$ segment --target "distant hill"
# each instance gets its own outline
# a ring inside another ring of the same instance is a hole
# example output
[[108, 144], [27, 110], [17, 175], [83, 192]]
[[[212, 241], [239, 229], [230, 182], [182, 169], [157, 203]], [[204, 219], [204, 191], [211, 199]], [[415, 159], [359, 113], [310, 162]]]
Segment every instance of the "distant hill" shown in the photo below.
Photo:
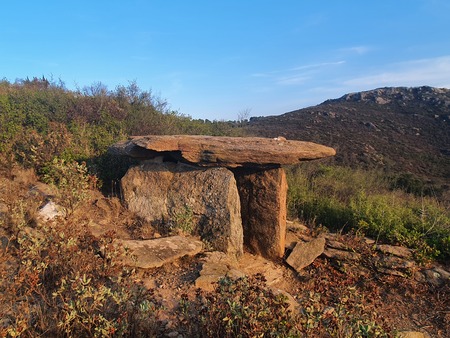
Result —
[[338, 151], [334, 161], [339, 164], [369, 168], [381, 168], [390, 173], [410, 173], [445, 186], [450, 183], [450, 89], [423, 87], [408, 87], [383, 88], [344, 95], [340, 98], [328, 100], [318, 105], [286, 113], [280, 116], [252, 117], [246, 127], [250, 134], [268, 137], [284, 136], [288, 139], [312, 141], [333, 147]]

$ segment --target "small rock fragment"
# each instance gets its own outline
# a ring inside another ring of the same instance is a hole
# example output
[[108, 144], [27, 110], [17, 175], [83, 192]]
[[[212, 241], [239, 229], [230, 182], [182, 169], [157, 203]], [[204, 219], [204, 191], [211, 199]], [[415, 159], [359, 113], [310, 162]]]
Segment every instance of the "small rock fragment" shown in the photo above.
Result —
[[405, 260], [398, 257], [392, 256], [386, 256], [382, 258], [381, 258], [379, 262], [385, 267], [391, 269], [410, 269], [416, 266], [414, 261]]
[[291, 253], [286, 260], [287, 263], [297, 271], [299, 271], [309, 265], [319, 256], [324, 252], [325, 244], [325, 238], [318, 238], [306, 243], [297, 243]]
[[38, 213], [38, 217], [45, 221], [48, 221], [53, 219], [57, 217], [61, 217], [64, 216], [64, 212], [62, 207], [54, 202], [52, 201], [48, 201], [43, 207], [39, 209]]
[[328, 248], [324, 250], [323, 255], [328, 258], [343, 261], [349, 260], [350, 261], [356, 261], [360, 260], [361, 256], [359, 253], [347, 251], [339, 250], [331, 248]]
[[376, 249], [382, 252], [382, 253], [389, 254], [402, 258], [407, 258], [407, 259], [412, 257], [412, 251], [409, 249], [405, 247], [388, 245], [378, 245], [377, 244]]
[[397, 337], [400, 338], [425, 338], [428, 337], [423, 334], [424, 333], [414, 331], [402, 331], [398, 333]]

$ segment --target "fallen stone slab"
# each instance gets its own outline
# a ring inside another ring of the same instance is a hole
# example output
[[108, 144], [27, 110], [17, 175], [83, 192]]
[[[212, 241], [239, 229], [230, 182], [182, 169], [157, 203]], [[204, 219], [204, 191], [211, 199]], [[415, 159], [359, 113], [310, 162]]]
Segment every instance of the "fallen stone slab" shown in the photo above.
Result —
[[350, 249], [344, 244], [338, 241], [333, 239], [328, 239], [327, 237], [327, 243], [326, 241], [327, 247], [328, 247], [339, 250], [349, 251]]
[[293, 164], [303, 161], [317, 159], [336, 155], [335, 149], [310, 142], [287, 140], [281, 137], [272, 139], [256, 137], [226, 137], [195, 135], [148, 135], [146, 136], [136, 136], [127, 141], [118, 142], [110, 148], [109, 152], [115, 155], [122, 155], [142, 159], [150, 159], [160, 156], [170, 157], [174, 160], [197, 164], [201, 166], [243, 167], [252, 167], [276, 165]]
[[416, 265], [414, 261], [404, 259], [399, 257], [393, 256], [384, 256], [377, 262], [380, 264], [384, 267], [390, 269], [404, 269], [402, 270], [410, 269], [414, 268]]
[[147, 240], [116, 240], [116, 244], [122, 245], [130, 253], [120, 258], [121, 263], [128, 266], [136, 267], [146, 269], [154, 268], [163, 266], [165, 264], [173, 262], [182, 257], [187, 256], [193, 256], [200, 252], [203, 247], [203, 243], [200, 241], [192, 238], [180, 236], [173, 236], [169, 237]]
[[253, 255], [250, 253], [246, 252], [237, 260], [221, 252], [206, 252], [205, 257], [201, 259], [203, 263], [199, 278], [195, 281], [196, 286], [207, 291], [213, 290], [215, 286], [214, 284], [221, 278], [226, 276], [235, 279], [260, 273], [265, 277], [267, 286], [274, 287], [283, 279], [283, 270], [280, 265], [261, 256]]
[[450, 274], [446, 271], [440, 268], [436, 267], [433, 267], [435, 268], [423, 270], [422, 272], [425, 277], [426, 281], [427, 281], [431, 284], [436, 285], [434, 286], [439, 286], [450, 281]]
[[439, 273], [442, 279], [450, 281], [450, 272], [447, 271], [442, 268], [436, 266], [432, 269], [436, 272]]
[[306, 243], [297, 243], [289, 256], [287, 257], [286, 262], [298, 272], [315, 261], [314, 260], [318, 257], [324, 252], [325, 246], [325, 238], [321, 237]]

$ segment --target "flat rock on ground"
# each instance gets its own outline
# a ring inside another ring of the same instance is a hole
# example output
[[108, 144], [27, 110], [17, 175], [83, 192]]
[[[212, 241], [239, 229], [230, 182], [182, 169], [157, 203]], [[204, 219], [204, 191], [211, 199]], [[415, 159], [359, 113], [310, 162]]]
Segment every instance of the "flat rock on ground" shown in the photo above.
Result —
[[118, 240], [115, 242], [125, 248], [130, 252], [126, 256], [121, 258], [122, 263], [126, 265], [146, 269], [160, 267], [164, 265], [175, 261], [184, 256], [194, 256], [202, 250], [203, 246], [201, 241], [186, 237], [180, 236], [172, 236], [168, 237], [148, 240]]

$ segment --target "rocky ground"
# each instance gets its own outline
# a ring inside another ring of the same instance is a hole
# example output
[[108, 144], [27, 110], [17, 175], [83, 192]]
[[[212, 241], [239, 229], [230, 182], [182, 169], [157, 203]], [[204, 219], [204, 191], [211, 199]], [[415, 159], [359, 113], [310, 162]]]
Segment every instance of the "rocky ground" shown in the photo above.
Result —
[[[225, 275], [237, 278], [244, 275], [263, 274], [269, 287], [288, 296], [293, 310], [298, 312], [302, 317], [324, 323], [328, 319], [342, 322], [364, 320], [377, 323], [393, 335], [400, 331], [416, 331], [430, 337], [450, 337], [450, 266], [431, 262], [417, 262], [414, 258], [414, 253], [405, 248], [383, 245], [357, 234], [328, 233], [325, 229], [310, 229], [292, 220], [288, 225], [285, 258], [275, 261], [270, 261], [247, 252], [238, 260], [231, 260], [221, 253], [209, 251], [207, 247], [180, 258], [170, 258], [153, 268], [137, 268], [136, 278], [152, 291], [160, 307], [159, 315], [161, 334], [175, 337], [188, 336], [182, 330], [178, 310], [180, 295], [185, 294], [193, 298], [199, 286], [205, 290], [212, 290], [217, 279]], [[111, 232], [125, 243], [129, 240], [147, 240], [160, 239], [164, 234], [125, 210], [117, 198], [106, 198], [95, 192], [92, 199], [79, 213], [80, 220], [84, 218], [94, 236], [100, 237]], [[291, 263], [296, 269], [286, 263], [291, 255], [305, 243], [319, 242], [309, 265], [304, 267]], [[25, 185], [46, 195], [47, 187], [28, 178], [16, 176], [12, 181], [4, 179], [1, 185], [24, 190]], [[7, 203], [3, 202], [2, 213], [7, 211], [4, 207]], [[319, 329], [316, 336], [322, 336]]]
[[[325, 245], [316, 253], [317, 257], [307, 266], [296, 270], [287, 264], [285, 259], [270, 261], [247, 252], [238, 260], [231, 260], [221, 253], [204, 251], [197, 254], [168, 262], [159, 267], [151, 269], [140, 269], [138, 278], [149, 288], [154, 289], [155, 295], [165, 307], [162, 317], [165, 332], [176, 332], [179, 324], [175, 309], [178, 305], [180, 294], [194, 295], [197, 288], [212, 290], [214, 286], [213, 282], [225, 275], [235, 277], [258, 274], [264, 275], [269, 287], [287, 294], [297, 311], [304, 312], [307, 307], [314, 307], [315, 316], [329, 316], [340, 311], [349, 311], [342, 317], [348, 320], [368, 316], [391, 332], [410, 331], [421, 332], [426, 337], [450, 337], [450, 267], [434, 262], [416, 262], [412, 251], [406, 248], [379, 244], [370, 239], [354, 234], [329, 233], [324, 229], [310, 229], [295, 221], [289, 221], [286, 245], [286, 259], [290, 255], [297, 243], [310, 243], [319, 238], [323, 238]], [[149, 225], [142, 223], [138, 228], [120, 225], [114, 229], [120, 235], [138, 239], [147, 239], [161, 236], [158, 232]], [[105, 206], [111, 202], [97, 201], [96, 209], [101, 205]]]

